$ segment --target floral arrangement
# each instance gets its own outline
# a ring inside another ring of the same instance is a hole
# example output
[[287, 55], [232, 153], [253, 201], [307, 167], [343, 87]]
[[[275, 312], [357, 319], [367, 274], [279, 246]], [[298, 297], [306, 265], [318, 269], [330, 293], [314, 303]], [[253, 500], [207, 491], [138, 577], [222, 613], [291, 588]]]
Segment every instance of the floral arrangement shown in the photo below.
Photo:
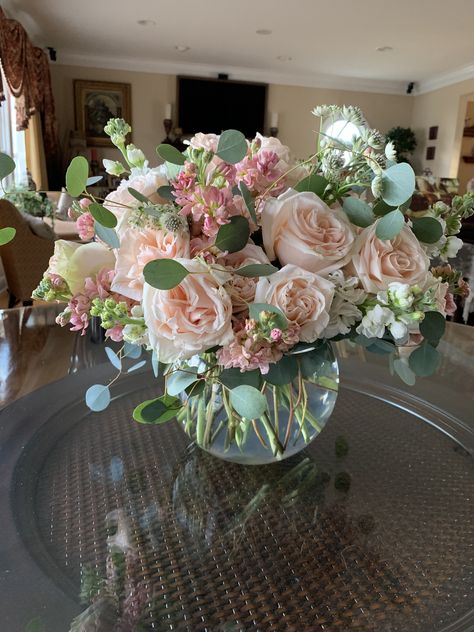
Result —
[[[454, 198], [451, 208], [439, 201], [421, 215], [410, 212], [410, 199], [416, 185], [413, 170], [407, 163], [397, 164], [393, 143], [386, 144], [383, 135], [369, 127], [358, 107], [318, 106], [313, 113], [320, 123], [313, 156], [293, 164], [288, 148], [275, 139], [258, 135], [248, 142], [239, 131], [227, 130], [220, 135], [196, 133], [183, 153], [168, 144], [156, 149], [164, 164], [151, 168], [142, 151], [125, 141], [131, 127], [121, 119], [111, 119], [105, 129], [124, 160], [103, 162], [108, 173], [123, 177], [118, 189], [100, 201], [86, 189], [98, 179], [88, 177], [88, 163], [82, 156], [74, 158], [65, 176], [68, 192], [79, 199], [70, 210], [81, 237], [91, 243], [56, 242], [55, 253], [34, 298], [68, 301], [57, 322], [84, 334], [92, 317], [99, 318], [108, 338], [124, 344], [119, 351], [106, 350], [120, 373], [124, 356], [139, 357], [141, 348], [151, 351], [154, 371], [165, 375], [166, 393], [141, 405], [133, 413], [137, 421], [157, 424], [177, 416], [189, 427], [197, 414], [197, 433], [199, 443], [209, 442], [208, 413], [221, 406], [224, 426], [233, 428], [225, 441], [242, 443], [249, 420], [261, 419], [273, 451], [281, 453], [287, 443], [265, 423], [271, 397], [297, 419], [304, 437], [306, 420], [315, 427], [305, 395], [304, 382], [316, 374], [329, 342], [347, 338], [371, 351], [387, 354], [393, 370], [407, 383], [436, 371], [441, 357], [436, 348], [445, 328], [445, 317], [455, 310], [454, 296], [466, 294], [466, 283], [449, 266], [430, 268], [430, 257], [438, 256], [444, 261], [454, 256], [463, 243], [456, 237], [463, 219], [474, 213], [474, 194]], [[328, 135], [329, 124], [340, 119], [355, 125], [361, 132], [349, 142]], [[93, 385], [85, 398], [92, 410], [102, 410], [111, 399], [108, 385]], [[205, 388], [214, 393], [218, 384], [221, 391], [204, 410], [199, 410]], [[333, 379], [320, 373], [318, 385], [338, 389]], [[408, 356], [397, 351], [409, 345], [414, 351]]]

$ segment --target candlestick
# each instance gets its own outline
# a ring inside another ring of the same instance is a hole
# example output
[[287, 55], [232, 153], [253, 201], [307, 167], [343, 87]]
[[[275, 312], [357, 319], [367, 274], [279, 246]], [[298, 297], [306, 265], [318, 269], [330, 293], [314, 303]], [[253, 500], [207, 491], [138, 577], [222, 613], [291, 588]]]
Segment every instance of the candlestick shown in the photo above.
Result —
[[278, 112], [273, 112], [271, 113], [270, 122], [270, 128], [278, 128], [278, 121], [279, 115], [278, 117]]
[[167, 119], [171, 119], [172, 117], [172, 104], [168, 103], [165, 106], [165, 114], [164, 118]]

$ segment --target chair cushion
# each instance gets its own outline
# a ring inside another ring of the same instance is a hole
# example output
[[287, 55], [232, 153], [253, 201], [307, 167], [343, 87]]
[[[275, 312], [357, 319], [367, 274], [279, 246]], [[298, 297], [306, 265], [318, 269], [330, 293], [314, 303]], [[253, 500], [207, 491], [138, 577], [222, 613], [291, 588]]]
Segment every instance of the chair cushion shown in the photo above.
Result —
[[39, 217], [35, 217], [27, 213], [21, 212], [22, 216], [28, 225], [31, 231], [36, 235], [44, 239], [54, 240], [56, 236], [52, 228], [47, 224]]

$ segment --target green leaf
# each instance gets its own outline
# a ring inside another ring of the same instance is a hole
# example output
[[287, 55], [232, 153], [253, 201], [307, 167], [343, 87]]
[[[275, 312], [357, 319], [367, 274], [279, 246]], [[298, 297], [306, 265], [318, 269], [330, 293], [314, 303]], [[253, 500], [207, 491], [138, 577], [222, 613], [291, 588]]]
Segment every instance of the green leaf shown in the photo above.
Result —
[[142, 350], [141, 345], [136, 345], [125, 341], [123, 349], [123, 357], [131, 359], [137, 359], [141, 356]]
[[237, 368], [223, 369], [219, 375], [219, 379], [228, 389], [233, 389], [240, 385], [248, 385], [258, 389], [260, 388], [262, 380], [261, 374], [259, 370], [255, 370], [242, 372]]
[[439, 312], [435, 311], [429, 311], [425, 313], [424, 318], [420, 324], [420, 332], [425, 339], [436, 345], [445, 333], [446, 325], [445, 317]]
[[69, 194], [73, 197], [78, 197], [85, 189], [87, 184], [89, 169], [89, 164], [85, 157], [81, 156], [75, 156], [72, 160], [66, 172], [66, 187]]
[[116, 232], [113, 228], [108, 228], [103, 226], [99, 223], [95, 223], [95, 233], [98, 238], [113, 248], [120, 248], [120, 241], [118, 236]]
[[376, 236], [382, 240], [389, 240], [394, 238], [402, 229], [405, 223], [404, 216], [402, 212], [397, 208], [378, 220], [376, 226]]
[[166, 385], [166, 390], [168, 395], [175, 396], [183, 391], [198, 379], [198, 372], [196, 367], [189, 367], [185, 370], [178, 370], [173, 372], [167, 376]]
[[378, 217], [386, 215], [395, 209], [396, 207], [391, 206], [387, 204], [382, 200], [378, 200], [374, 205], [373, 207], [373, 211], [374, 215]]
[[201, 380], [196, 381], [185, 389], [185, 391], [188, 396], [189, 397], [193, 397], [201, 395], [203, 393], [206, 386], [206, 381], [203, 379], [199, 379]]
[[179, 285], [184, 278], [189, 274], [188, 270], [180, 263], [172, 259], [157, 259], [146, 264], [143, 271], [145, 281], [151, 286], [161, 290], [169, 290]]
[[296, 356], [300, 364], [300, 369], [303, 377], [314, 378], [316, 375], [319, 379], [324, 373], [325, 365], [330, 366], [331, 359], [330, 356], [330, 349], [329, 345], [325, 344], [316, 349]]
[[440, 222], [436, 219], [432, 217], [423, 217], [416, 219], [412, 219], [412, 225], [413, 223], [412, 231], [420, 242], [431, 244], [436, 243], [443, 236], [443, 228]]
[[249, 316], [255, 320], [260, 321], [261, 312], [270, 312], [276, 316], [274, 319], [275, 326], [283, 330], [286, 330], [288, 326], [288, 321], [286, 317], [281, 310], [277, 307], [271, 304], [261, 303], [251, 303], [249, 306]]
[[186, 158], [178, 149], [171, 145], [167, 144], [160, 144], [157, 148], [157, 152], [160, 157], [167, 162], [172, 164], [181, 166], [185, 164]]
[[103, 179], [103, 176], [90, 176], [92, 177], [88, 177], [86, 181], [86, 187], [92, 186], [97, 183]]
[[183, 169], [183, 165], [176, 165], [166, 161], [165, 163], [168, 179], [169, 180], [173, 180], [177, 178], [179, 174]]
[[375, 338], [371, 344], [366, 345], [365, 349], [366, 348], [369, 352], [381, 355], [392, 354], [395, 350], [395, 345], [385, 340]]
[[144, 366], [147, 362], [146, 360], [143, 360], [135, 364], [127, 370], [127, 373], [130, 373], [135, 371]]
[[412, 352], [409, 358], [409, 368], [417, 375], [423, 377], [429, 376], [436, 372], [440, 365], [441, 361], [441, 355], [426, 339], [419, 347]]
[[255, 205], [254, 200], [247, 186], [244, 181], [240, 181], [238, 192], [239, 191], [244, 201], [246, 207], [249, 213], [251, 218], [256, 225], [258, 224], [255, 209]]
[[395, 372], [406, 385], [413, 386], [416, 382], [416, 376], [409, 366], [407, 362], [399, 358], [395, 358], [393, 362], [393, 367]]
[[240, 385], [230, 391], [230, 400], [231, 404], [235, 410], [240, 416], [250, 420], [261, 417], [267, 411], [267, 399], [260, 391], [252, 386], [246, 385]]
[[404, 203], [411, 197], [415, 189], [415, 174], [411, 166], [407, 163], [400, 163], [390, 167], [382, 173], [382, 199], [388, 204], [392, 206], [398, 206]]
[[248, 148], [247, 142], [244, 135], [239, 131], [231, 129], [225, 131], [220, 135], [216, 154], [224, 161], [231, 164], [235, 164], [241, 161], [246, 156]]
[[269, 366], [269, 370], [265, 377], [266, 381], [276, 386], [279, 386], [291, 383], [295, 379], [298, 374], [298, 362], [296, 356], [287, 355], [289, 356], [284, 356], [276, 363], [271, 363]]
[[45, 627], [44, 625], [39, 617], [35, 617], [35, 618], [29, 621], [26, 627], [26, 631], [24, 632], [47, 632], [45, 631]]
[[175, 197], [172, 195], [173, 187], [172, 187], [168, 185], [164, 185], [160, 187], [159, 187], [157, 191], [158, 195], [162, 198], [168, 200], [174, 201]]
[[322, 197], [327, 186], [328, 182], [323, 176], [316, 174], [312, 174], [307, 176], [298, 182], [295, 186], [295, 190], [299, 192], [311, 192], [315, 193], [318, 197]]
[[231, 253], [239, 251], [244, 248], [248, 241], [250, 234], [249, 223], [245, 217], [236, 215], [230, 218], [230, 223], [221, 226], [216, 236], [215, 245], [220, 251]]
[[118, 355], [114, 352], [112, 348], [108, 347], [105, 347], [105, 351], [111, 364], [118, 370], [120, 371], [122, 368], [122, 364], [121, 360]]
[[234, 270], [234, 273], [240, 276], [247, 277], [253, 277], [268, 276], [278, 271], [278, 268], [270, 264], [250, 264], [241, 268]]
[[133, 410], [133, 419], [139, 423], [150, 424], [159, 424], [164, 423], [174, 418], [177, 412], [182, 408], [182, 404], [179, 398], [177, 398], [166, 394], [158, 398], [144, 401]]
[[12, 227], [6, 227], [0, 229], [0, 246], [6, 245], [8, 243], [13, 240], [14, 237], [16, 233], [16, 229]]
[[100, 204], [94, 202], [89, 205], [87, 209], [98, 223], [107, 228], [114, 228], [117, 224], [117, 219], [115, 215], [109, 210]]
[[347, 197], [343, 203], [343, 209], [351, 222], [357, 226], [364, 228], [372, 224], [375, 219], [374, 213], [371, 207], [363, 201], [354, 197]]
[[16, 165], [13, 159], [8, 155], [4, 153], [0, 153], [0, 180], [2, 180], [9, 175], [16, 169]]
[[95, 412], [99, 412], [105, 410], [108, 406], [111, 400], [111, 397], [109, 387], [105, 385], [97, 384], [92, 386], [86, 391], [85, 400], [86, 404], [91, 410]]
[[128, 187], [127, 189], [130, 195], [140, 202], [144, 204], [151, 204], [151, 202], [148, 197], [142, 194], [142, 193], [131, 187]]

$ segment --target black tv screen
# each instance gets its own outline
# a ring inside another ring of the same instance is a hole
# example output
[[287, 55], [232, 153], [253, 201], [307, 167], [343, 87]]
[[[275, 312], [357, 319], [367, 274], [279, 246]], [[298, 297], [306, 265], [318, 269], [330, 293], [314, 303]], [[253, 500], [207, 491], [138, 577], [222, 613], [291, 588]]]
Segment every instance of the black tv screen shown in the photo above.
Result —
[[240, 131], [248, 138], [254, 137], [257, 132], [264, 133], [267, 88], [267, 84], [249, 83], [236, 81], [189, 77], [178, 77], [178, 125], [182, 130], [184, 135], [192, 135], [198, 132], [219, 134], [226, 129], [236, 129]]

